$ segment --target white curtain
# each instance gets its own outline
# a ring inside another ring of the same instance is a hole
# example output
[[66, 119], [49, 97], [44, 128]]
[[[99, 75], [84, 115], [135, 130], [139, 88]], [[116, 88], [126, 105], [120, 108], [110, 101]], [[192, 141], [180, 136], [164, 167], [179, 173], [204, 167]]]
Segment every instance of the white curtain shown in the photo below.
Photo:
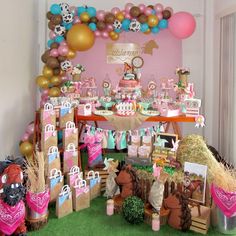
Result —
[[236, 80], [236, 45], [235, 47], [236, 39], [236, 13], [221, 17], [221, 27], [220, 50], [220, 72], [219, 101], [220, 99], [219, 106], [219, 151], [222, 156], [227, 162], [236, 166]]

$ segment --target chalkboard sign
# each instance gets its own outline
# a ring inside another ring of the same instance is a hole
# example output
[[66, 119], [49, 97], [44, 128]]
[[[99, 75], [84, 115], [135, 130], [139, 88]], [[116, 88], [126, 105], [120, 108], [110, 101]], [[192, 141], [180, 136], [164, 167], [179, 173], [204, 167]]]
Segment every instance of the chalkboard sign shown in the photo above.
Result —
[[168, 141], [169, 142], [167, 142], [163, 145], [167, 148], [173, 148], [172, 140], [174, 140], [175, 143], [178, 139], [178, 135], [177, 134], [165, 133], [158, 133], [157, 136], [158, 136], [162, 139], [164, 139]]

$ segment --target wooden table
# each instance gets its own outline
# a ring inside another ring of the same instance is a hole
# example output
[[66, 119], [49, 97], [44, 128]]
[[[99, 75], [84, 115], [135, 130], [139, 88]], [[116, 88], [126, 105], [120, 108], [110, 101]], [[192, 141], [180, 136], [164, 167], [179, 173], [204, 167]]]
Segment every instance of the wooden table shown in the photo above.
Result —
[[[182, 134], [179, 126], [178, 123], [193, 123], [195, 122], [195, 118], [193, 117], [179, 116], [175, 117], [169, 117], [155, 116], [151, 116], [153, 117], [149, 117], [143, 122], [163, 122], [167, 123], [166, 127], [165, 128], [165, 132], [168, 132], [170, 128], [171, 124], [172, 125], [174, 133], [177, 134], [178, 134], [179, 139], [182, 139]], [[89, 116], [75, 115], [75, 118], [76, 124], [81, 124], [81, 126], [79, 130], [79, 138], [81, 134], [84, 127], [87, 123], [87, 122], [91, 121], [95, 123], [95, 127], [98, 127], [98, 121], [107, 121], [107, 120], [104, 116], [100, 116], [92, 114], [93, 115]]]

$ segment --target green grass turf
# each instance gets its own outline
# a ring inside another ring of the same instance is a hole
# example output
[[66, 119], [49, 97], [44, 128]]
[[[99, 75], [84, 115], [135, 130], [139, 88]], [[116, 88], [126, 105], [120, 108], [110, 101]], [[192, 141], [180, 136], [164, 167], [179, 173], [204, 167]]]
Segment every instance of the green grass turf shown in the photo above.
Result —
[[[50, 207], [49, 223], [43, 228], [41, 230], [29, 233], [28, 235], [53, 236], [73, 236], [77, 235], [82, 236], [144, 236], [142, 235], [149, 236], [157, 235], [162, 236], [169, 236], [194, 235], [192, 236], [202, 235], [190, 231], [186, 233], [170, 228], [168, 225], [162, 226], [159, 232], [153, 232], [150, 225], [143, 223], [139, 225], [132, 225], [126, 222], [121, 215], [106, 216], [106, 200], [103, 196], [91, 201], [91, 207], [82, 211], [73, 213], [58, 220], [55, 215], [55, 207]], [[207, 235], [217, 236], [221, 234], [212, 229], [210, 229]]]

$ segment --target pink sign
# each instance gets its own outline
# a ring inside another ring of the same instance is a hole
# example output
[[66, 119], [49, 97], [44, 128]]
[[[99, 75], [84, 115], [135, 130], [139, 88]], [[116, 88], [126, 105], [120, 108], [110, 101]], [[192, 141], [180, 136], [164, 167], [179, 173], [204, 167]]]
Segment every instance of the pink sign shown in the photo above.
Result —
[[144, 58], [144, 65], [141, 71], [142, 75], [141, 80], [141, 84], [145, 90], [147, 87], [148, 81], [155, 79], [160, 89], [160, 78], [172, 78], [176, 80], [175, 70], [177, 66], [182, 66], [182, 44], [180, 40], [172, 36], [169, 30], [163, 30], [156, 35], [150, 34], [151, 35], [146, 35], [140, 32], [136, 33], [131, 32], [127, 33], [124, 32], [120, 34], [120, 39], [117, 41], [113, 41], [109, 39], [102, 39], [100, 38], [96, 39], [95, 45], [89, 50], [85, 52], [77, 52], [77, 57], [73, 61], [74, 66], [78, 63], [83, 65], [86, 70], [82, 75], [82, 77], [95, 77], [98, 85], [99, 96], [103, 95], [102, 82], [107, 73], [109, 75], [113, 88], [115, 88], [122, 76], [123, 68], [123, 64], [107, 64], [106, 47], [107, 43], [135, 43], [139, 44], [142, 50], [141, 56]]

